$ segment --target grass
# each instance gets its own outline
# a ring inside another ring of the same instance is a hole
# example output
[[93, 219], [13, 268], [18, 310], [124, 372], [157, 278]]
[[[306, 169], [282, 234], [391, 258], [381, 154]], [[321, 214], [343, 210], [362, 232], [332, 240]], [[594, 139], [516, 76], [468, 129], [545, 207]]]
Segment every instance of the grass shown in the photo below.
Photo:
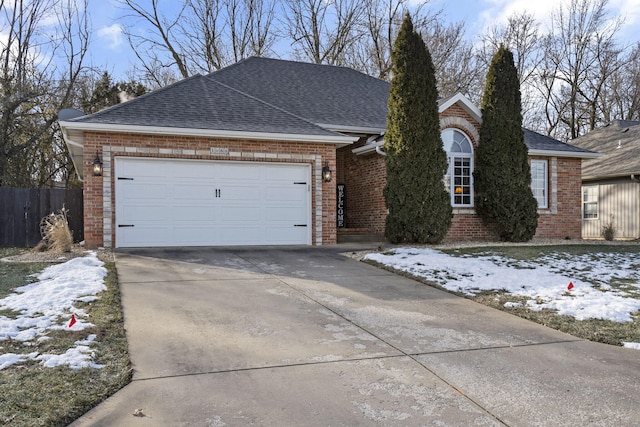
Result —
[[[34, 361], [14, 365], [0, 371], [0, 394], [2, 401], [0, 408], [0, 425], [23, 426], [65, 426], [129, 383], [131, 379], [131, 370], [123, 321], [120, 295], [114, 263], [105, 263], [108, 273], [105, 282], [108, 290], [102, 292], [97, 300], [83, 307], [89, 314], [94, 327], [83, 331], [54, 331], [47, 334], [53, 339], [30, 345], [14, 341], [0, 341], [0, 353], [27, 353], [36, 351], [40, 353], [64, 353], [75, 341], [86, 338], [90, 334], [96, 334], [97, 338], [92, 347], [95, 352], [94, 362], [105, 365], [102, 369], [89, 369], [73, 370], [66, 367], [46, 368]], [[49, 264], [38, 263], [18, 264], [0, 263], [0, 298], [13, 288], [33, 281], [26, 275], [40, 271]], [[0, 257], [16, 254], [19, 250], [0, 248]]]
[[[618, 322], [597, 319], [577, 320], [570, 316], [559, 315], [552, 310], [533, 311], [527, 308], [525, 298], [502, 291], [483, 292], [472, 296], [449, 291], [423, 278], [399, 271], [368, 261], [368, 262], [449, 292], [471, 299], [477, 302], [521, 317], [586, 340], [619, 346], [623, 342], [640, 342], [640, 312], [634, 314], [634, 322]], [[592, 276], [588, 264], [582, 271], [571, 271], [563, 270], [562, 260], [577, 256], [594, 256], [598, 253], [613, 253], [638, 262], [629, 267], [640, 271], [640, 247], [636, 245], [563, 245], [561, 246], [512, 246], [464, 248], [441, 250], [446, 253], [457, 256], [487, 256], [495, 255], [515, 261], [505, 264], [515, 268], [523, 268], [517, 261], [523, 261], [531, 263], [540, 263], [542, 258], [548, 261], [551, 256], [558, 271], [565, 273], [572, 277], [599, 281]], [[606, 284], [615, 289], [630, 293], [634, 297], [640, 299], [640, 291], [623, 280], [614, 280]], [[506, 302], [521, 303], [525, 306], [504, 307]]]

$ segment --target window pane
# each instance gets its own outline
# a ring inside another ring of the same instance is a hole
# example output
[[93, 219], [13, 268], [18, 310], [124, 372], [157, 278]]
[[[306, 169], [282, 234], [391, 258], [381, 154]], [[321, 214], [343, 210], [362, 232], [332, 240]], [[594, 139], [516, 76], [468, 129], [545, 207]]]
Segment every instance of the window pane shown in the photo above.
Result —
[[548, 207], [547, 188], [548, 188], [547, 175], [547, 161], [543, 160], [531, 160], [531, 189], [533, 194], [536, 199], [539, 208], [544, 208]]
[[583, 219], [598, 219], [598, 186], [591, 185], [583, 187]]
[[462, 132], [456, 129], [449, 128], [444, 130], [442, 134], [443, 147], [448, 155], [448, 168], [445, 177], [445, 185], [451, 196], [451, 202], [453, 206], [473, 206], [473, 182], [472, 178], [473, 170], [473, 147], [468, 137]]

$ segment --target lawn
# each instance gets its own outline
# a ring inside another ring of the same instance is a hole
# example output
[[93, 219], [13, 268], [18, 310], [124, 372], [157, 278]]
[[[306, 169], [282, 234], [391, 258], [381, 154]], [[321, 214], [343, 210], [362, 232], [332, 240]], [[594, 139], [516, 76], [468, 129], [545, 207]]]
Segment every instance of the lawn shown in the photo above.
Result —
[[555, 246], [509, 246], [442, 249], [438, 250], [421, 247], [404, 247], [366, 256], [365, 260], [405, 274], [431, 285], [585, 339], [608, 344], [640, 348], [640, 244], [604, 245], [584, 245]]
[[[131, 375], [116, 271], [113, 263], [105, 263], [106, 273], [103, 280], [103, 290], [93, 297], [78, 298], [69, 312], [78, 313], [78, 322], [69, 328], [69, 313], [59, 314], [54, 310], [61, 305], [61, 296], [70, 285], [57, 279], [55, 270], [48, 276], [33, 277], [52, 264], [38, 263], [0, 263], [0, 367], [0, 393], [2, 400], [0, 407], [0, 424], [16, 426], [65, 426], [121, 388], [130, 381]], [[29, 283], [34, 287], [58, 286], [55, 291], [35, 302], [39, 308], [33, 313], [6, 307], [29, 293], [23, 287], [16, 294], [13, 290]], [[17, 249], [0, 248], [0, 258], [18, 253]], [[48, 312], [52, 314], [53, 322], [43, 322]], [[23, 335], [16, 335], [18, 328]]]

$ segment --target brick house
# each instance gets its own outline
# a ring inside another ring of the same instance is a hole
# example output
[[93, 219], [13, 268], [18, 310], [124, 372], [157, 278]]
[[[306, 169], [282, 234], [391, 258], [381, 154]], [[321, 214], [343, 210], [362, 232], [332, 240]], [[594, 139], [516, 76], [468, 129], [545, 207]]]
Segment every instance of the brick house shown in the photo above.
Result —
[[[352, 233], [383, 235], [386, 210], [382, 195], [385, 179], [383, 136], [385, 132], [389, 84], [347, 68], [253, 57], [206, 76], [194, 76], [140, 97], [88, 116], [68, 111], [61, 113], [59, 123], [84, 187], [85, 240], [87, 247], [202, 246], [298, 244], [311, 245], [333, 244]], [[538, 200], [540, 216], [537, 237], [580, 238], [580, 190], [581, 160], [596, 155], [591, 152], [524, 130], [532, 167], [532, 188]], [[453, 167], [447, 178], [454, 208], [454, 219], [447, 240], [496, 239], [477, 217], [473, 208], [473, 164], [481, 111], [460, 94], [441, 101], [440, 110], [443, 142]], [[96, 159], [103, 163], [101, 176], [91, 172]], [[345, 197], [337, 202], [337, 183]]]

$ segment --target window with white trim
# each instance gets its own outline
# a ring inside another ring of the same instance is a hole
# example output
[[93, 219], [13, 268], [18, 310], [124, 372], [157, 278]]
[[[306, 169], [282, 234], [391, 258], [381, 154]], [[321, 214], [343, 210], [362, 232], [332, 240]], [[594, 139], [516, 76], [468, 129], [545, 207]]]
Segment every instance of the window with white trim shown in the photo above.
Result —
[[598, 185], [591, 185], [589, 186], [583, 186], [583, 219], [598, 219]]
[[457, 129], [449, 128], [442, 131], [441, 136], [443, 143], [443, 148], [447, 154], [448, 162], [448, 169], [445, 178], [445, 185], [451, 196], [451, 205], [454, 207], [469, 207], [473, 206], [473, 147], [469, 138], [463, 133]]
[[531, 184], [530, 186], [534, 196], [538, 204], [538, 208], [548, 208], [548, 164], [547, 160], [531, 160], [530, 170], [531, 168]]

